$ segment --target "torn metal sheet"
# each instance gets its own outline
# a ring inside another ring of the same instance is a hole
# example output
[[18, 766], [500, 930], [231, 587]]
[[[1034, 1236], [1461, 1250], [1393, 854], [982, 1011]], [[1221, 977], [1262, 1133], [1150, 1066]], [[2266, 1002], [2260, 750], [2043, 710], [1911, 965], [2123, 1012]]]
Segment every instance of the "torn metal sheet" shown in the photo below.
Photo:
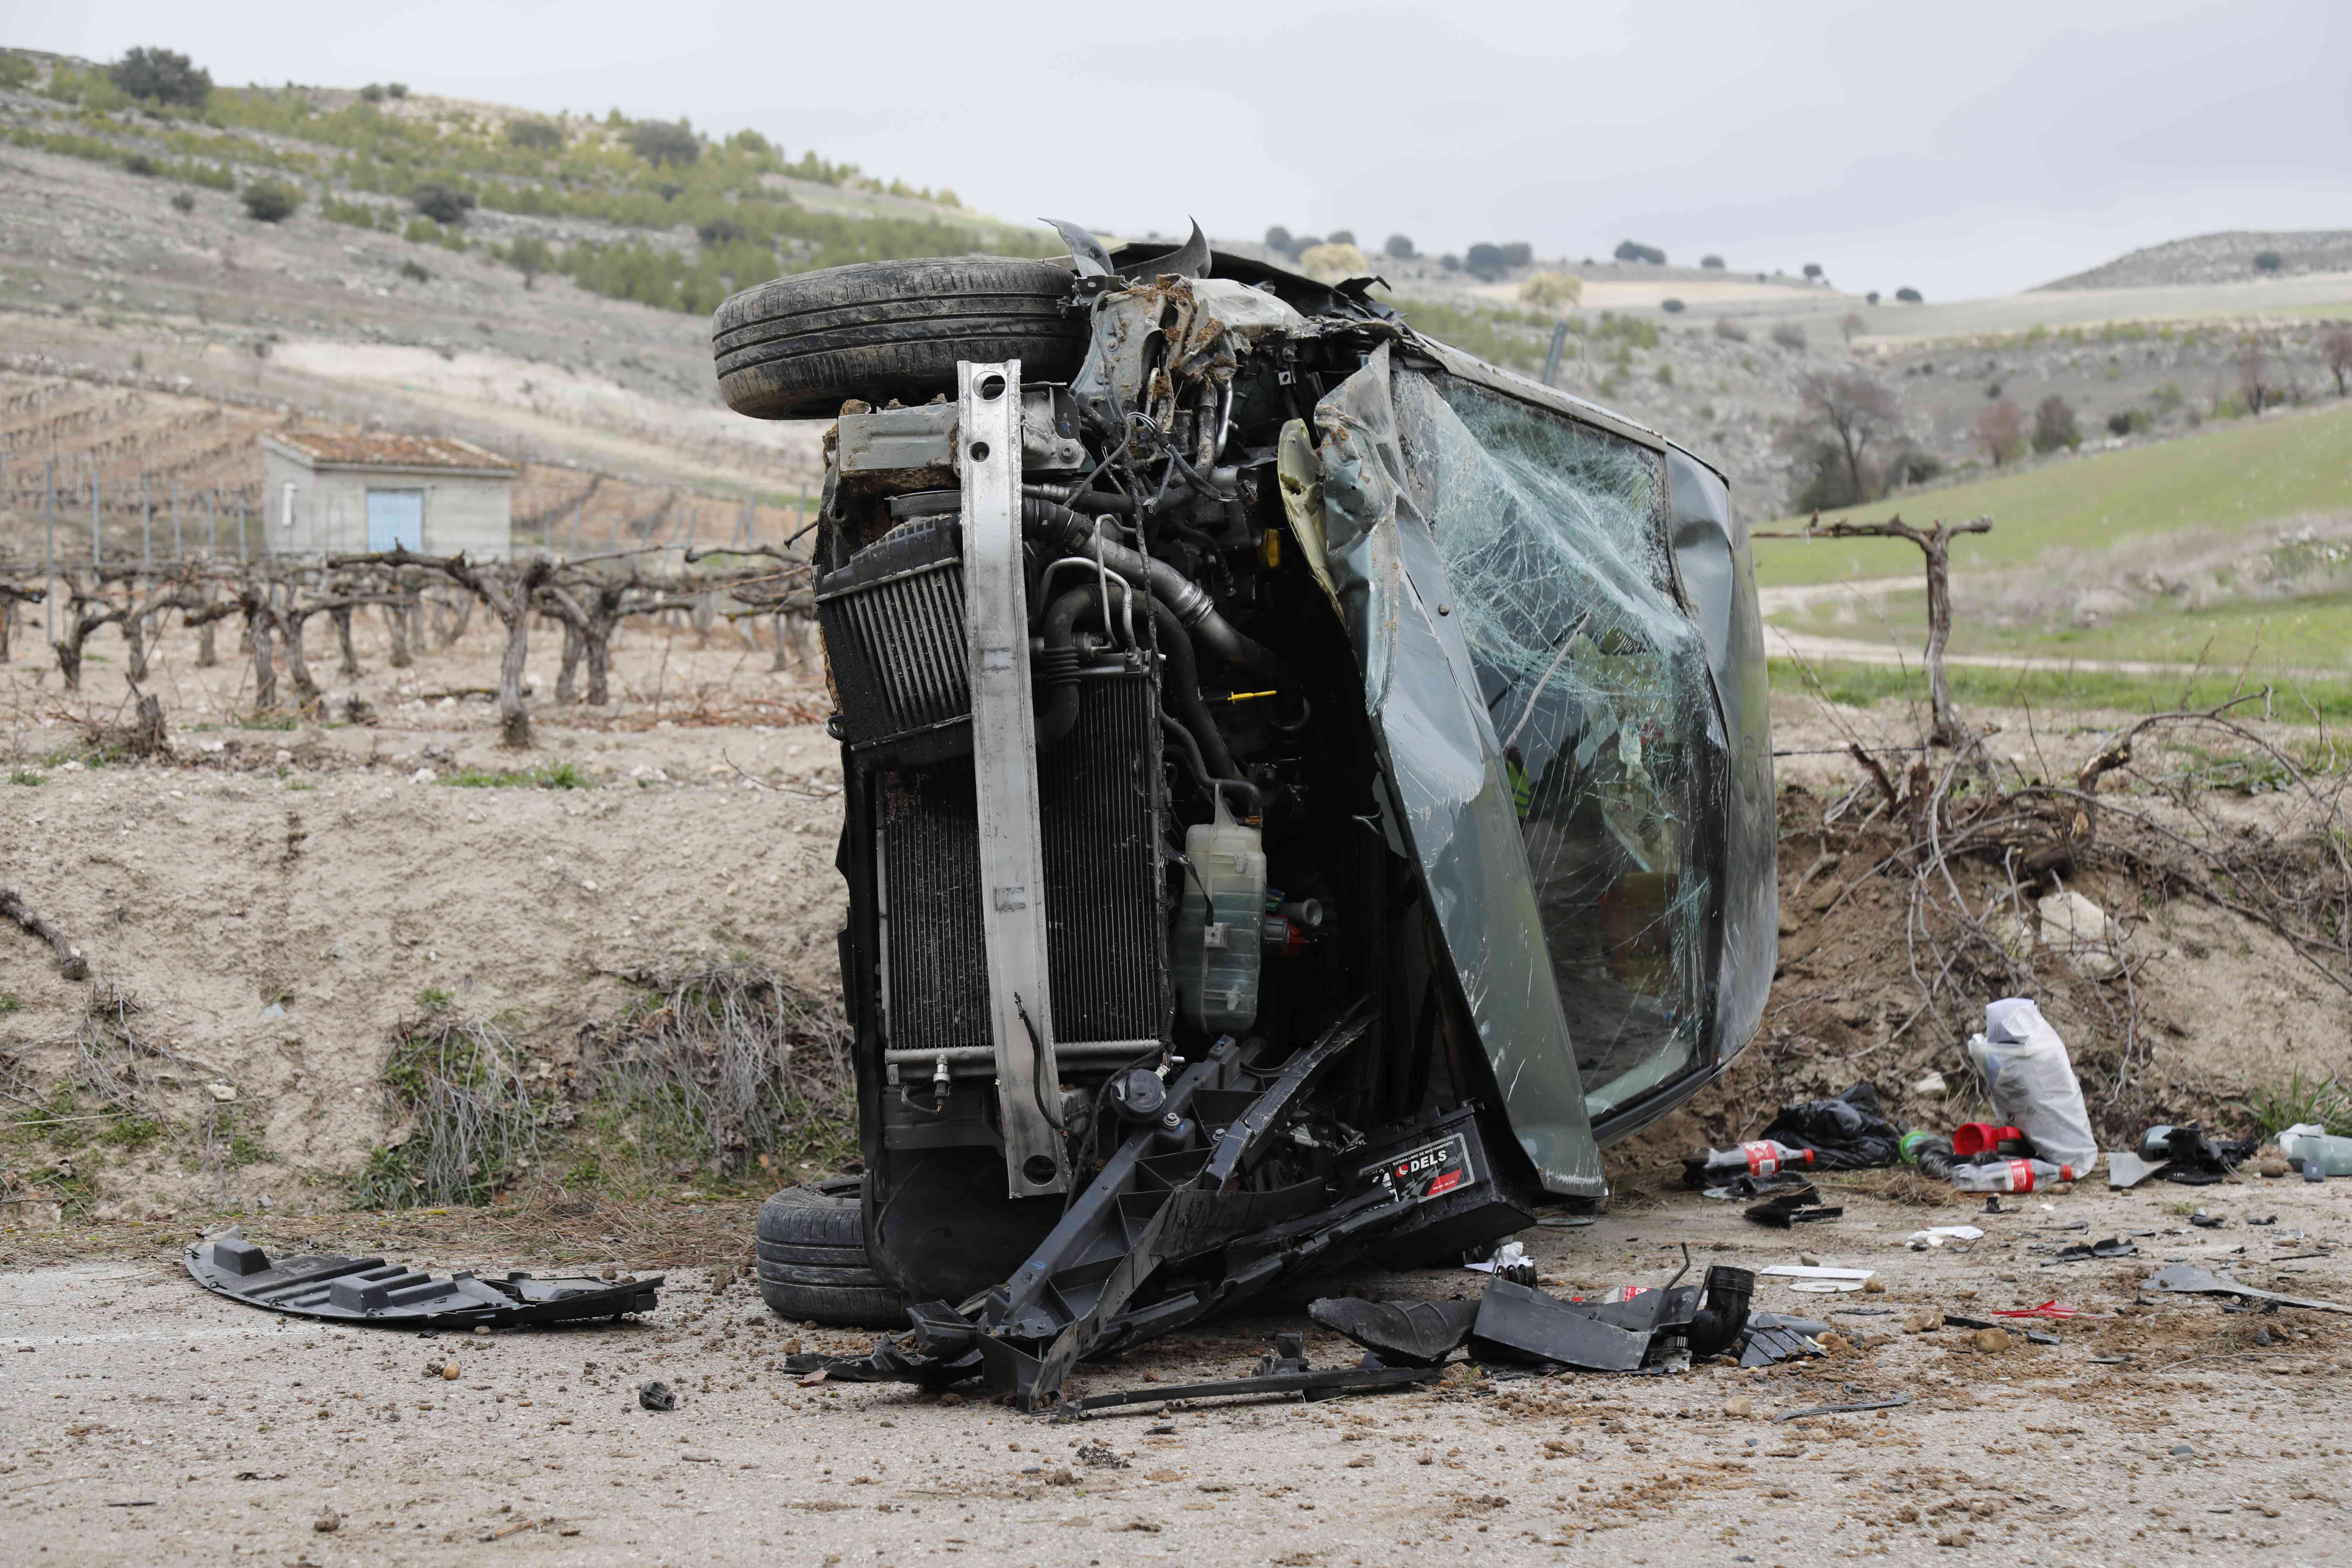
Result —
[[540, 1279], [520, 1271], [486, 1279], [467, 1270], [437, 1279], [376, 1258], [310, 1254], [275, 1260], [233, 1228], [184, 1247], [183, 1259], [191, 1275], [207, 1289], [248, 1304], [299, 1317], [412, 1328], [515, 1327], [613, 1319], [656, 1310], [664, 1276], [614, 1282], [588, 1278]]
[[2105, 1153], [2111, 1190], [2124, 1190], [2137, 1186], [2163, 1168], [2164, 1163], [2144, 1160], [2136, 1153], [2126, 1151], [2112, 1151]]
[[2225, 1275], [2218, 1274], [2193, 1264], [2175, 1264], [2157, 1272], [2143, 1283], [2145, 1289], [2160, 1292], [2235, 1296], [2242, 1300], [2273, 1302], [2282, 1306], [2352, 1315], [2352, 1305], [2318, 1300], [2297, 1298], [2243, 1285]]

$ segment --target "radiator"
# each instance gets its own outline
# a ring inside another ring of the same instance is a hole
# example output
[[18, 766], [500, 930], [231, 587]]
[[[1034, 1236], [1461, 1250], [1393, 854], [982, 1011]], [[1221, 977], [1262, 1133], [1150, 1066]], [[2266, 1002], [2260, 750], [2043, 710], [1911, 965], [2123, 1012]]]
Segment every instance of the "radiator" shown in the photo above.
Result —
[[823, 579], [814, 594], [843, 739], [851, 749], [878, 760], [924, 762], [969, 752], [971, 706], [963, 574], [957, 518], [952, 516], [908, 523]]
[[[1041, 761], [1040, 811], [1045, 862], [1049, 973], [1056, 1047], [1118, 1046], [1131, 1053], [1165, 1036], [1169, 1000], [1160, 851], [1160, 734], [1151, 681], [1136, 675], [1082, 678], [1078, 720], [1070, 735]], [[884, 783], [877, 815], [882, 890], [887, 1047], [892, 1052], [950, 1052], [964, 1062], [991, 1048], [974, 793], [970, 763], [956, 760], [896, 771]]]

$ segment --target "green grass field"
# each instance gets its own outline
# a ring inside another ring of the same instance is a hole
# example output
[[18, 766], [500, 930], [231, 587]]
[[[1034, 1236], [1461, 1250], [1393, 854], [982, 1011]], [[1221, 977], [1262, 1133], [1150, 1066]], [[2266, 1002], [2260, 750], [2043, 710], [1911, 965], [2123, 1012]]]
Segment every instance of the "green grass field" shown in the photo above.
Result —
[[[2210, 708], [2242, 693], [2273, 686], [2269, 702], [2256, 697], [2242, 711], [2290, 722], [2322, 721], [2332, 726], [2352, 720], [2352, 681], [2267, 682], [2251, 673], [2242, 679], [2233, 669], [2185, 680], [2058, 669], [2019, 671], [1954, 666], [1948, 672], [1955, 700], [1964, 710], [2027, 707], [2057, 710], [2105, 710], [2126, 712], [2153, 712]], [[1770, 681], [1774, 692], [1813, 693], [1841, 706], [1867, 707], [1889, 699], [1914, 701], [1924, 710], [1928, 697], [1920, 669], [1772, 658]]]
[[[2352, 595], [2330, 595], [2294, 600], [2237, 600], [2201, 609], [2176, 609], [2158, 604], [2085, 627], [2001, 626], [1957, 619], [1949, 646], [1954, 653], [2016, 654], [2056, 660], [2145, 660], [2272, 671], [2285, 669], [2352, 669]], [[1918, 647], [1926, 641], [1924, 595], [1902, 594], [1881, 601], [1878, 613], [1858, 622], [1837, 622], [1825, 614], [1792, 614], [1774, 619], [1794, 630]]]
[[[1953, 547], [1954, 568], [2026, 565], [2057, 546], [2095, 552], [2126, 538], [2193, 527], [2229, 528], [2284, 520], [2307, 512], [2352, 510], [2352, 407], [2340, 406], [2315, 415], [2288, 414], [2212, 427], [2179, 439], [2059, 463], [2016, 474], [1916, 494], [1823, 516], [1823, 521], [1883, 519], [1895, 512], [1915, 523], [1990, 516], [1994, 531], [1960, 540]], [[1758, 541], [1758, 579], [1766, 585], [1806, 584], [1916, 574], [1921, 562], [1916, 548], [1898, 541]], [[1769, 525], [1777, 529], [1802, 527], [1801, 520]]]

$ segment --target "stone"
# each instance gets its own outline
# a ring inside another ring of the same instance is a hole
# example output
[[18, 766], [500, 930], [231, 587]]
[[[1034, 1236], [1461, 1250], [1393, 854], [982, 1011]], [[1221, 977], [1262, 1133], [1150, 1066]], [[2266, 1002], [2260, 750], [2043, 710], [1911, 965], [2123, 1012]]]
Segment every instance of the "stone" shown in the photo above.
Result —
[[313, 1521], [312, 1528], [316, 1533], [330, 1534], [338, 1531], [342, 1521], [341, 1515], [330, 1509], [321, 1512]]
[[1722, 1406], [1722, 1414], [1727, 1417], [1742, 1418], [1751, 1416], [1754, 1412], [1754, 1402], [1751, 1397], [1743, 1395], [1726, 1401]]
[[441, 1374], [446, 1381], [457, 1381], [461, 1374], [460, 1363], [455, 1360], [449, 1360], [442, 1366]]
[[1914, 1095], [1925, 1100], [1938, 1100], [1946, 1099], [1949, 1092], [1948, 1083], [1939, 1072], [1932, 1070], [1911, 1086], [1911, 1090]]
[[2088, 979], [2107, 979], [2120, 973], [2123, 966], [2116, 952], [2123, 935], [2096, 903], [2070, 889], [2048, 895], [2036, 902], [2042, 947], [2061, 956], [2075, 971]]
[[1975, 1331], [1971, 1338], [1971, 1344], [1979, 1353], [2001, 1353], [2011, 1349], [2015, 1342], [2007, 1331], [1996, 1328]]

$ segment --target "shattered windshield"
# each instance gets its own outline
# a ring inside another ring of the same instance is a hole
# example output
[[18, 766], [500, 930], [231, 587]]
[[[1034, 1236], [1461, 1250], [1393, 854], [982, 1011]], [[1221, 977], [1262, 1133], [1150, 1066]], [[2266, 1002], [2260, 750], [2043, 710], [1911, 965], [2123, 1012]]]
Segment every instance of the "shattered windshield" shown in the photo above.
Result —
[[1395, 390], [1411, 480], [1423, 497], [1511, 788], [1558, 992], [1568, 1021], [1589, 1115], [1596, 1121], [1675, 1077], [1696, 1061], [1705, 1037], [1712, 849], [1702, 828], [1706, 753], [1722, 746], [1699, 633], [1675, 603], [1660, 515], [1658, 459], [1645, 448], [1459, 381], [1401, 372]]

